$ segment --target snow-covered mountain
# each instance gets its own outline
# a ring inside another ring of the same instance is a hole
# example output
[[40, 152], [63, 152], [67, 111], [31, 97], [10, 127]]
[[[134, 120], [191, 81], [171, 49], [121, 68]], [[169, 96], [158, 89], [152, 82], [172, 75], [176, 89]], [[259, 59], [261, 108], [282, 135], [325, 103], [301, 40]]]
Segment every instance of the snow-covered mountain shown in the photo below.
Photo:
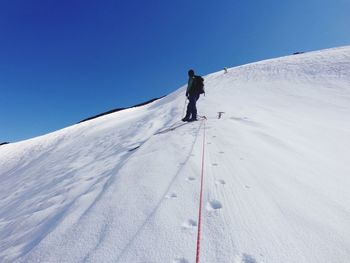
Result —
[[[350, 46], [268, 60], [229, 69], [228, 73], [218, 72], [205, 76], [206, 96], [198, 100], [199, 115], [206, 115], [208, 119], [179, 126], [185, 104], [184, 87], [161, 99], [145, 106], [124, 110], [32, 139], [0, 147], [0, 262], [157, 262], [195, 262], [201, 170], [202, 150], [205, 145], [204, 158], [203, 204], [201, 232], [200, 262], [269, 263], [350, 263]], [[169, 132], [166, 128], [180, 126]], [[217, 112], [224, 112], [219, 120]]]

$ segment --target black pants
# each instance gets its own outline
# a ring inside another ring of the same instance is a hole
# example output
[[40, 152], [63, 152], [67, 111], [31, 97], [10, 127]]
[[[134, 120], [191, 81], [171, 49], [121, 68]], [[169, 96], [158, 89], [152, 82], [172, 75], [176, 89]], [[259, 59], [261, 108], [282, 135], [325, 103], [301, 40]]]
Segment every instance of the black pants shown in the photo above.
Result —
[[200, 95], [198, 94], [190, 94], [188, 98], [189, 100], [189, 102], [187, 106], [187, 110], [186, 114], [185, 119], [197, 119], [197, 112], [196, 103], [199, 98]]

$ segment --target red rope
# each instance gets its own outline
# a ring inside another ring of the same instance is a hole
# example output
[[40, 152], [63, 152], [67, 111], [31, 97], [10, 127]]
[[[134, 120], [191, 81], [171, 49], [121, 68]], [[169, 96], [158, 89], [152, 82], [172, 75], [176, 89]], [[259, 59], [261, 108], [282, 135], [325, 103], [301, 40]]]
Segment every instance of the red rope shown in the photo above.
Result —
[[200, 240], [201, 228], [202, 210], [202, 203], [203, 187], [204, 169], [204, 162], [205, 144], [205, 123], [206, 117], [204, 120], [203, 139], [202, 159], [201, 177], [200, 192], [199, 208], [198, 223], [198, 225], [197, 242], [196, 257], [196, 263], [199, 263], [200, 259]]

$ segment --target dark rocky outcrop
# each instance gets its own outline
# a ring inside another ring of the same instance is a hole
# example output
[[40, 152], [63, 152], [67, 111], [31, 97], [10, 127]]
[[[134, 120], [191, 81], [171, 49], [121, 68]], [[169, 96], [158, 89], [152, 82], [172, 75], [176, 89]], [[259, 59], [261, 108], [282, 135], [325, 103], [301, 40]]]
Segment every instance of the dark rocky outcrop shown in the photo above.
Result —
[[82, 120], [78, 123], [80, 123], [94, 119], [102, 116], [110, 114], [116, 112], [131, 108], [142, 106], [143, 106], [150, 103], [155, 101], [164, 97], [164, 96], [161, 97], [152, 99], [145, 102], [143, 102], [139, 104], [134, 105], [130, 107], [120, 108], [113, 109], [109, 111], [93, 116]]

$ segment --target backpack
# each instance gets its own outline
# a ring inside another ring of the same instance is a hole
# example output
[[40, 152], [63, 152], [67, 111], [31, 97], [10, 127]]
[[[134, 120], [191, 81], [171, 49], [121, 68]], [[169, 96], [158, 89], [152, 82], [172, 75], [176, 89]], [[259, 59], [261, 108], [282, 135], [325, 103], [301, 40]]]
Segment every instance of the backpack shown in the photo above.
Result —
[[195, 90], [199, 93], [197, 94], [201, 94], [205, 93], [204, 86], [204, 79], [200, 76], [195, 76]]

